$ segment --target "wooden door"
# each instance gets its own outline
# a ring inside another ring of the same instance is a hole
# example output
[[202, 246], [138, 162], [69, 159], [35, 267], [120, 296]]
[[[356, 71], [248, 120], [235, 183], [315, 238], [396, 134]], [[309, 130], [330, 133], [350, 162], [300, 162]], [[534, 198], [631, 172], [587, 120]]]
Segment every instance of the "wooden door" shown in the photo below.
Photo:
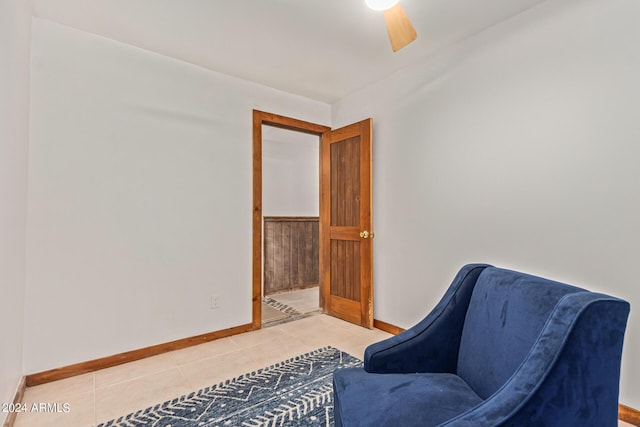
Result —
[[336, 130], [326, 131], [321, 137], [320, 258], [320, 266], [321, 306], [324, 312], [347, 321], [369, 328], [373, 328], [373, 311], [372, 178], [372, 120], [368, 119]]

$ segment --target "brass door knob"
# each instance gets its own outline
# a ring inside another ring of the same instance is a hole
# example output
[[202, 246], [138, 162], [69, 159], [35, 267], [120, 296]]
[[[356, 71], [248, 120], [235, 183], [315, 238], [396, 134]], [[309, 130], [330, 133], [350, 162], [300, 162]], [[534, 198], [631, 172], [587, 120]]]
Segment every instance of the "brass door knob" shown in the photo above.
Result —
[[361, 232], [360, 233], [360, 237], [365, 239], [370, 238], [368, 237], [374, 238], [374, 232], [370, 232], [366, 230]]

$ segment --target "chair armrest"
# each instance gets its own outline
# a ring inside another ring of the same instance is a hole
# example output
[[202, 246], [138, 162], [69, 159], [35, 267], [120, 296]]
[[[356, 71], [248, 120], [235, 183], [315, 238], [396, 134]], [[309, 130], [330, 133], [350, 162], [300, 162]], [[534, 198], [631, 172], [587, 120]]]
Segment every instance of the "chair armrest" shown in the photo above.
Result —
[[512, 427], [526, 425], [560, 425], [568, 427], [594, 425], [605, 427], [617, 427], [617, 420], [620, 365], [625, 328], [630, 308], [626, 301], [600, 294], [587, 292], [564, 295], [557, 304], [533, 348], [515, 373], [501, 388], [479, 405], [440, 426], [463, 427], [490, 427], [497, 426]]
[[455, 373], [462, 330], [470, 298], [477, 279], [481, 272], [489, 266], [485, 264], [468, 264], [459, 271], [449, 288], [435, 308], [419, 323], [401, 334], [371, 345], [365, 350], [364, 363], [364, 369], [371, 373], [392, 373], [441, 372]]

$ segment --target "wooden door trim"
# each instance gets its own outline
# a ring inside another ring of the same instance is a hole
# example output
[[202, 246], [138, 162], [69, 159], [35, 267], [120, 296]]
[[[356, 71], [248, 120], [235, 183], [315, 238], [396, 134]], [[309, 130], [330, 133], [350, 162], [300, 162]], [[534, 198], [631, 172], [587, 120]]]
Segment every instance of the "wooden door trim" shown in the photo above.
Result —
[[[253, 231], [252, 254], [252, 326], [257, 329], [262, 325], [261, 315], [262, 315], [261, 305], [262, 295], [262, 125], [266, 125], [319, 136], [330, 130], [330, 127], [293, 118], [257, 110], [253, 110], [253, 202], [252, 225]], [[319, 154], [321, 149], [321, 144], [318, 144]]]
[[[366, 165], [366, 167], [361, 167], [361, 174], [360, 183], [361, 187], [370, 189], [370, 191], [361, 192], [360, 204], [367, 207], [361, 210], [360, 223], [363, 229], [373, 233], [373, 215], [372, 190], [373, 176], [372, 147], [372, 129], [373, 123], [371, 118], [360, 122], [361, 143], [368, 142], [369, 146], [361, 149], [360, 165]], [[370, 257], [365, 258], [366, 261], [361, 270], [362, 277], [361, 284], [361, 298], [368, 303], [361, 303], [361, 315], [363, 326], [373, 329], [373, 319], [373, 237], [369, 239], [365, 239], [364, 245], [370, 245]]]

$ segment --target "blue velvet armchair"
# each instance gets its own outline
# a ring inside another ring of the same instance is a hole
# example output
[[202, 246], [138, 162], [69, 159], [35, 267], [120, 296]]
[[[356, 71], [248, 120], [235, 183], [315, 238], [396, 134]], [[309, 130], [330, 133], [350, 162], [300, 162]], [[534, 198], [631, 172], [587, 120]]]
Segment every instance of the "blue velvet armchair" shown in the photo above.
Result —
[[620, 366], [624, 333], [630, 308], [627, 301], [538, 277], [486, 265], [474, 264], [462, 268], [437, 306], [417, 325], [398, 335], [368, 347], [365, 352], [364, 368], [344, 368], [333, 373], [335, 427], [526, 426], [579, 426], [616, 427], [617, 423]]

